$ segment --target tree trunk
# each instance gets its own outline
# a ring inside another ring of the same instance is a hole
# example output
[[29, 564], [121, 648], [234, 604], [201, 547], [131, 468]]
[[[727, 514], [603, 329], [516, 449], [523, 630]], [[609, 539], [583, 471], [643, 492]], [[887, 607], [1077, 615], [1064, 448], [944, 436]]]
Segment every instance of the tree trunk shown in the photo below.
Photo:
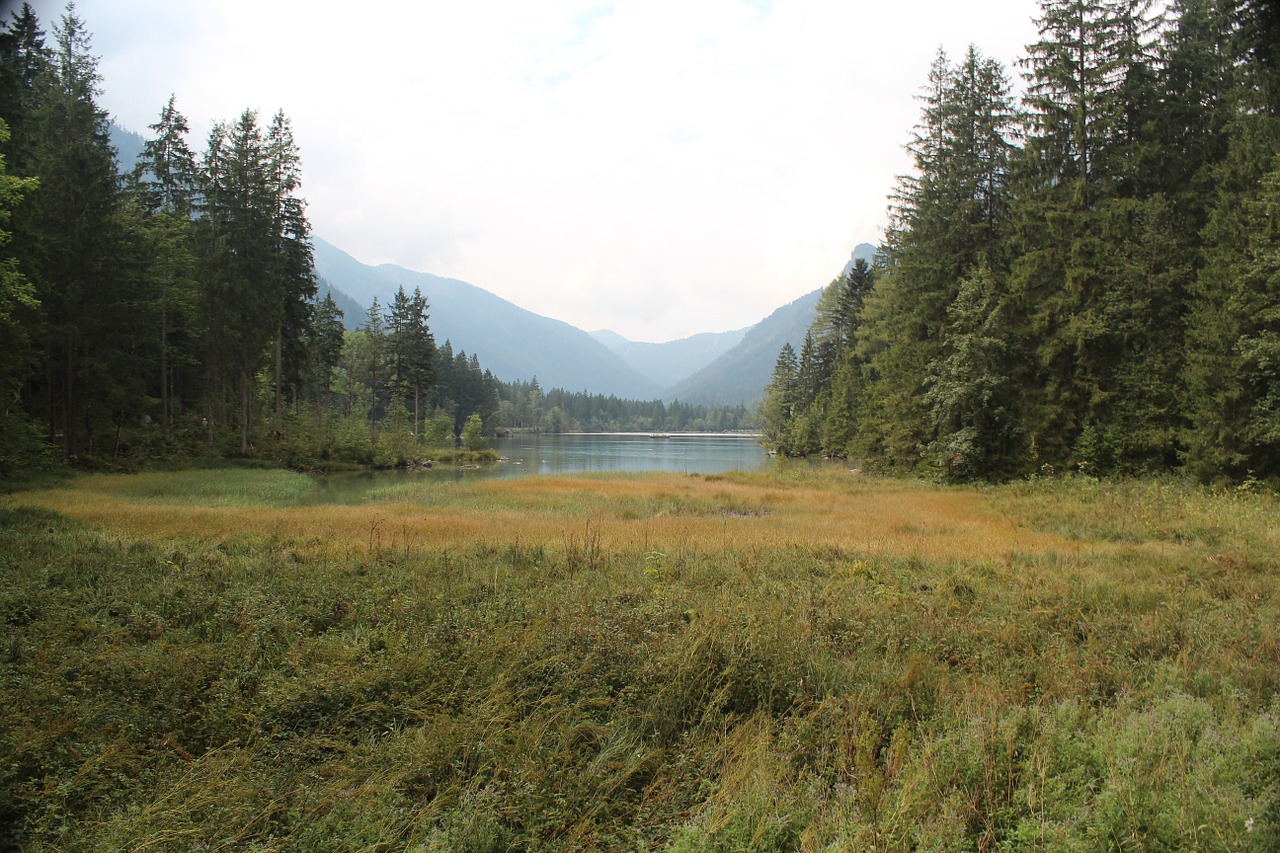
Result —
[[249, 451], [250, 403], [249, 379], [246, 373], [243, 369], [240, 373], [240, 409], [241, 433], [240, 452], [242, 456], [247, 456]]
[[278, 324], [275, 351], [275, 385], [273, 433], [278, 439], [282, 432], [282, 329]]
[[164, 434], [168, 436], [170, 425], [170, 411], [168, 390], [169, 380], [167, 360], [167, 287], [162, 288], [161, 311], [160, 360], [161, 421]]
[[74, 371], [74, 336], [68, 332], [64, 352], [63, 413], [64, 447], [64, 455], [67, 460], [73, 460], [78, 454], [76, 431], [75, 414]]

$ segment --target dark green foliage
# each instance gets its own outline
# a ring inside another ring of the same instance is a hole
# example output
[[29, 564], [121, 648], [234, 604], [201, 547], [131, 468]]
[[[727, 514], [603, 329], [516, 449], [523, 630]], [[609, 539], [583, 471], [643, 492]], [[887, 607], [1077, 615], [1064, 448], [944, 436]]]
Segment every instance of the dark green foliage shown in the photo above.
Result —
[[910, 146], [916, 166], [891, 199], [891, 226], [879, 254], [880, 273], [853, 315], [853, 346], [835, 356], [846, 326], [832, 323], [833, 289], [796, 368], [795, 404], [766, 399], [763, 411], [789, 427], [766, 432], [783, 453], [842, 452], [870, 467], [928, 471], [950, 479], [995, 478], [1073, 469], [1095, 474], [1161, 471], [1187, 463], [1205, 478], [1280, 477], [1276, 340], [1274, 175], [1280, 143], [1275, 4], [1237, 0], [1185, 0], [1162, 11], [1149, 0], [1042, 0], [1038, 38], [1022, 62], [1027, 85], [1025, 112], [1014, 110], [1001, 69], [972, 49], [958, 66], [940, 53], [929, 73], [919, 125]]
[[1013, 377], [1016, 355], [1006, 334], [1005, 308], [991, 270], [980, 267], [963, 280], [948, 313], [949, 325], [945, 333], [943, 356], [932, 364], [924, 399], [929, 408], [930, 433], [937, 436], [925, 450], [926, 461], [951, 480], [1005, 474], [1010, 461], [1022, 457], [1022, 431], [1019, 415], [1018, 396]]
[[766, 441], [784, 455], [790, 455], [791, 445], [790, 434], [797, 401], [798, 389], [798, 363], [793, 347], [788, 343], [783, 345], [761, 405], [761, 426]]
[[1191, 357], [1187, 372], [1195, 404], [1190, 410], [1189, 453], [1201, 476], [1280, 477], [1280, 156], [1276, 157], [1273, 170], [1263, 176], [1258, 189], [1229, 209], [1219, 209], [1209, 232], [1218, 238], [1211, 264], [1203, 270], [1198, 283], [1196, 309], [1191, 318]]

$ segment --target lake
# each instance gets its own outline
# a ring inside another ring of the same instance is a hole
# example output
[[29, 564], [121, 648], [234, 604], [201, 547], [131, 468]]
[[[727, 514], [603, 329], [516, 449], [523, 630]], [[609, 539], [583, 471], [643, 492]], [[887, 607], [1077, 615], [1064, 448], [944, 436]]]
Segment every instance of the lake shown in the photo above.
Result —
[[676, 433], [672, 434], [603, 433], [599, 434], [521, 434], [495, 441], [492, 446], [508, 460], [493, 466], [484, 466], [482, 472], [492, 476], [519, 476], [533, 474], [556, 474], [595, 471], [656, 471], [711, 474], [732, 471], [756, 471], [770, 467], [771, 461], [755, 435], [739, 434]]
[[315, 501], [343, 503], [362, 501], [370, 490], [407, 478], [461, 481], [600, 471], [657, 471], [704, 474], [765, 470], [774, 463], [753, 434], [673, 434], [662, 437], [632, 433], [603, 434], [523, 434], [491, 441], [492, 445], [506, 460], [469, 469], [445, 463], [428, 470], [400, 470], [331, 475], [319, 479]]

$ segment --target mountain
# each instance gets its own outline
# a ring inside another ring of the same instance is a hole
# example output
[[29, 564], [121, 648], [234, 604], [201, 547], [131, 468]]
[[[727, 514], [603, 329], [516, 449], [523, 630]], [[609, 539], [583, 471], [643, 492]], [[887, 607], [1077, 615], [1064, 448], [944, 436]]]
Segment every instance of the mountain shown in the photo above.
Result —
[[709, 364], [740, 341], [749, 329], [743, 329], [720, 333], [704, 333], [665, 343], [649, 343], [632, 341], [612, 331], [602, 330], [590, 333], [594, 337], [640, 373], [664, 388], [669, 388]]
[[122, 175], [132, 171], [138, 158], [143, 152], [146, 140], [140, 135], [116, 125], [114, 122], [109, 124], [109, 140], [116, 153], [117, 169]]
[[335, 287], [323, 276], [317, 274], [317, 300], [323, 300], [326, 295], [331, 295], [339, 310], [343, 312], [343, 325], [346, 330], [353, 331], [359, 328], [366, 321], [366, 309], [343, 291]]
[[847, 262], [842, 272], [842, 276], [847, 275], [852, 269], [856, 260], [865, 260], [869, 265], [873, 263], [877, 249], [874, 245], [867, 243], [861, 243], [856, 246], [851, 255], [850, 261]]
[[751, 404], [759, 399], [769, 381], [783, 344], [789, 342], [798, 352], [806, 333], [815, 316], [817, 303], [824, 288], [820, 288], [780, 308], [746, 332], [738, 343], [710, 364], [667, 390], [663, 397], [691, 404], [716, 405], [744, 403]]
[[449, 340], [455, 352], [464, 351], [478, 356], [483, 366], [505, 381], [527, 381], [536, 377], [542, 387], [615, 395], [621, 398], [646, 400], [661, 397], [662, 386], [639, 373], [591, 335], [562, 321], [538, 315], [471, 284], [389, 264], [374, 266], [363, 264], [330, 243], [314, 237], [316, 273], [332, 287], [365, 306], [371, 305], [375, 295], [385, 307], [400, 285], [409, 293], [419, 287], [429, 300], [429, 325], [438, 344]]

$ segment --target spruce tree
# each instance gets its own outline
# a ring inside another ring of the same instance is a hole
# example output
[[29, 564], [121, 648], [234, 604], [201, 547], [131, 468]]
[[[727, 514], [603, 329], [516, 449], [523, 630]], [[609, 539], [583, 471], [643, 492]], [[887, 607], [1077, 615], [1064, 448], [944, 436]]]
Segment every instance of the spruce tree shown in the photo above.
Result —
[[[171, 425], [173, 407], [171, 401], [174, 373], [172, 365], [172, 337], [190, 329], [196, 298], [192, 217], [197, 177], [195, 158], [186, 141], [189, 128], [186, 118], [177, 109], [172, 95], [156, 122], [149, 127], [155, 136], [147, 141], [132, 176], [135, 193], [146, 214], [143, 239], [147, 242], [151, 259], [149, 279], [157, 316], [158, 382], [161, 427], [167, 432]], [[181, 319], [175, 328], [175, 314]]]
[[858, 349], [876, 380], [868, 389], [854, 435], [852, 452], [880, 457], [892, 467], [910, 468], [919, 463], [921, 450], [935, 438], [924, 396], [932, 364], [945, 356], [949, 309], [957, 297], [961, 280], [979, 266], [1003, 269], [1009, 205], [1009, 176], [1017, 116], [1009, 92], [1009, 83], [1001, 66], [971, 46], [959, 66], [952, 66], [940, 50], [930, 70], [920, 120], [910, 146], [917, 171], [901, 180], [891, 206], [891, 225], [883, 251], [885, 274], [879, 277], [861, 312]]
[[762, 398], [760, 415], [762, 431], [766, 442], [778, 452], [784, 455], [793, 455], [790, 434], [797, 398], [798, 372], [798, 361], [794, 350], [790, 343], [784, 343], [777, 359], [769, 382]]
[[39, 338], [44, 348], [45, 375], [30, 384], [46, 401], [50, 440], [59, 435], [66, 459], [79, 456], [81, 429], [92, 443], [96, 424], [116, 413], [124, 403], [117, 392], [132, 370], [122, 337], [128, 334], [129, 320], [111, 261], [116, 235], [114, 216], [119, 197], [114, 152], [109, 142], [107, 114], [97, 104], [100, 80], [86, 27], [70, 8], [54, 31], [55, 46], [35, 83], [34, 105], [29, 115], [30, 167], [40, 179], [39, 189], [29, 194], [23, 208], [24, 227], [18, 248], [45, 314]]

